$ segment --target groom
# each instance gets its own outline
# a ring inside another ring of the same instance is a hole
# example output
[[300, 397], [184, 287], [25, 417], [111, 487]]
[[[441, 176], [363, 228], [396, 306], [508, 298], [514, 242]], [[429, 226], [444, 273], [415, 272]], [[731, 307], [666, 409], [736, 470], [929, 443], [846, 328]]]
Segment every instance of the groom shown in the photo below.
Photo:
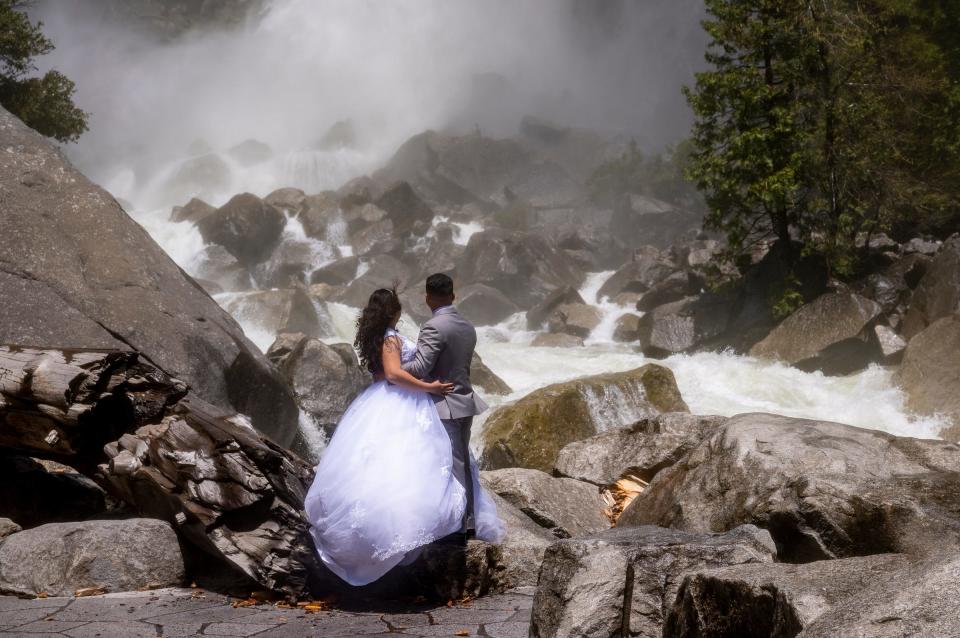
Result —
[[477, 339], [475, 327], [460, 314], [453, 305], [455, 298], [452, 279], [443, 273], [430, 275], [425, 282], [426, 302], [434, 315], [421, 328], [418, 340], [416, 358], [401, 367], [414, 376], [427, 381], [442, 380], [455, 384], [453, 392], [444, 396], [433, 396], [439, 416], [451, 441], [453, 453], [453, 473], [466, 491], [466, 508], [460, 532], [469, 538], [475, 531], [473, 487], [469, 462], [470, 430], [474, 416], [483, 412], [488, 407], [481, 398], [474, 393], [470, 380], [470, 368]]

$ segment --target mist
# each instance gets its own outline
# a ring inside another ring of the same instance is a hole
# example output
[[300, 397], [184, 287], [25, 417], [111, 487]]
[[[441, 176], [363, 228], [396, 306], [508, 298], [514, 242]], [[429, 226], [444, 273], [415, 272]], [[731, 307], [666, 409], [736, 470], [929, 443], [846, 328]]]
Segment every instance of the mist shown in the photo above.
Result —
[[425, 129], [479, 130], [489, 136], [513, 135], [523, 115], [537, 115], [561, 124], [634, 137], [646, 148], [655, 149], [685, 136], [691, 117], [680, 91], [701, 64], [705, 38], [699, 25], [703, 5], [695, 0], [649, 2], [557, 0], [399, 0], [392, 2], [345, 0], [270, 0], [238, 25], [199, 27], [164, 41], [97, 3], [43, 0], [30, 10], [57, 47], [41, 64], [59, 69], [77, 83], [76, 102], [91, 115], [89, 132], [66, 152], [90, 175], [125, 197], [169, 162], [205, 148], [222, 149], [252, 138], [268, 143], [278, 154], [314, 148], [333, 123], [350, 120], [360, 154], [352, 159], [349, 173], [373, 170], [406, 138]]

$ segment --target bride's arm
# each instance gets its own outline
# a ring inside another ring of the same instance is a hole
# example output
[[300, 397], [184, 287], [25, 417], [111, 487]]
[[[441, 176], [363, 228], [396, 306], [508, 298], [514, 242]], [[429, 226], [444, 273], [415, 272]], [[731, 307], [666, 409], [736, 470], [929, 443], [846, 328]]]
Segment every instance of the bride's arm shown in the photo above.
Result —
[[453, 390], [453, 384], [439, 381], [427, 382], [419, 380], [401, 367], [401, 347], [397, 337], [389, 337], [384, 340], [382, 351], [382, 359], [385, 379], [392, 384], [418, 391], [422, 391], [440, 395], [446, 394]]

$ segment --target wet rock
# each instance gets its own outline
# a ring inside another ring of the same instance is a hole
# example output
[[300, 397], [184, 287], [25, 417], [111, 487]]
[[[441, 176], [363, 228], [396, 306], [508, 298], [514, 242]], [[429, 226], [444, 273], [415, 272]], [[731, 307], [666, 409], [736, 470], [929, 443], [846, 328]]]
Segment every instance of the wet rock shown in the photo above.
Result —
[[[67, 163], [57, 148], [0, 108], [0, 147], [15, 150], [0, 154], [0, 188], [4, 193], [4, 232], [0, 233], [0, 251], [5, 257], [0, 269], [0, 299], [17, 299], [18, 303], [0, 306], [0, 343], [39, 344], [69, 348], [137, 350], [148, 361], [189, 385], [194, 395], [223, 409], [237, 410], [251, 417], [256, 427], [272, 437], [296, 425], [298, 411], [291, 392], [252, 342], [245, 337], [239, 325], [163, 252], [144, 229], [119, 208], [114, 199]], [[57, 178], [33, 188], [20, 183], [19, 176], [40, 166]]]
[[548, 321], [548, 328], [551, 333], [569, 334], [585, 340], [597, 326], [601, 323], [602, 315], [598, 309], [586, 304], [567, 304], [558, 307], [550, 317]]
[[[284, 333], [302, 333], [312, 337], [324, 337], [333, 335], [332, 320], [323, 307], [314, 304], [303, 288], [293, 288], [251, 292], [234, 295], [222, 301], [224, 307], [233, 314], [242, 318], [246, 324], [272, 335]], [[318, 313], [318, 308], [325, 310], [322, 315]]]
[[243, 166], [248, 167], [254, 166], [268, 161], [273, 158], [274, 154], [272, 148], [268, 145], [255, 139], [248, 139], [232, 147], [227, 151], [230, 156]]
[[43, 592], [50, 596], [72, 596], [78, 590], [88, 588], [103, 588], [108, 591], [133, 591], [146, 587], [181, 586], [184, 578], [184, 564], [176, 534], [167, 522], [151, 519], [127, 519], [48, 524], [8, 536], [0, 545], [0, 591], [30, 596]]
[[336, 301], [358, 308], [363, 308], [374, 291], [380, 288], [394, 288], [403, 289], [410, 276], [410, 270], [407, 266], [391, 255], [377, 255], [368, 260], [362, 260], [356, 279], [346, 287], [342, 294], [337, 297]]
[[873, 329], [876, 340], [885, 361], [891, 362], [899, 359], [907, 345], [906, 341], [889, 326], [878, 324]]
[[410, 232], [417, 222], [431, 223], [434, 216], [432, 209], [420, 198], [409, 183], [405, 181], [401, 181], [388, 188], [375, 202], [378, 207], [387, 212], [397, 233], [402, 235]]
[[938, 319], [955, 313], [960, 312], [960, 235], [956, 235], [947, 240], [929, 265], [912, 296], [909, 310], [904, 318], [904, 324], [901, 332], [908, 340]]
[[960, 447], [946, 442], [895, 437], [886, 433], [839, 424], [764, 414], [742, 414], [730, 419], [673, 466], [658, 473], [647, 489], [628, 506], [618, 521], [619, 526], [655, 524], [691, 531], [722, 531], [744, 523], [753, 523], [769, 530], [777, 544], [780, 559], [789, 563], [890, 552], [918, 554], [943, 552], [960, 545], [960, 519], [947, 512], [957, 511], [957, 471], [960, 467]]
[[672, 372], [661, 366], [649, 364], [631, 371], [587, 377], [553, 385], [534, 391], [516, 402], [496, 409], [487, 420], [482, 437], [483, 447], [481, 466], [485, 469], [499, 469], [507, 467], [527, 467], [548, 472], [552, 470], [559, 450], [568, 443], [589, 437], [605, 429], [626, 425], [645, 417], [664, 412], [689, 411], [681, 397]]
[[[916, 413], [929, 415], [940, 414], [951, 420], [954, 426], [960, 428], [960, 334], [960, 314], [954, 314], [937, 320], [910, 340], [903, 353], [903, 360], [896, 378], [906, 394], [908, 409]], [[954, 430], [950, 435], [951, 440], [960, 440]]]
[[674, 244], [685, 236], [699, 231], [702, 226], [702, 214], [678, 208], [668, 203], [649, 197], [632, 194], [625, 198], [615, 210], [611, 225], [611, 232], [627, 245], [649, 244], [664, 249]]
[[557, 541], [546, 551], [534, 600], [530, 635], [540, 638], [606, 638], [617, 635], [660, 638], [666, 614], [686, 573], [708, 567], [749, 564], [771, 564], [776, 554], [769, 533], [746, 524], [723, 534], [695, 534], [649, 526], [638, 528], [618, 528], [584, 538]]
[[640, 327], [641, 317], [634, 314], [624, 314], [617, 319], [613, 335], [613, 341], [629, 343], [636, 341], [640, 338]]
[[457, 291], [457, 308], [463, 315], [476, 325], [481, 326], [496, 325], [520, 310], [511, 300], [498, 290], [482, 284], [470, 284]]
[[359, 262], [359, 257], [351, 256], [338, 259], [315, 270], [311, 274], [311, 284], [317, 284], [321, 283], [333, 286], [340, 286], [348, 284], [355, 278], [358, 270]]
[[942, 242], [935, 240], [929, 240], [921, 238], [913, 238], [903, 244], [903, 251], [907, 254], [919, 254], [928, 256], [932, 256], [936, 254], [942, 246]]
[[288, 187], [274, 190], [264, 198], [264, 202], [290, 214], [299, 214], [304, 205], [307, 198], [306, 194], [300, 189]]
[[900, 574], [910, 563], [905, 556], [894, 554], [882, 555], [816, 562], [802, 565], [768, 564], [745, 564], [700, 571], [685, 577], [665, 623], [663, 636], [670, 638], [717, 638], [729, 636], [795, 636], [825, 613], [880, 582], [896, 582]]
[[205, 246], [196, 259], [195, 273], [198, 279], [212, 282], [224, 290], [230, 292], [239, 292], [249, 290], [254, 286], [250, 271], [244, 266], [222, 246], [213, 244]]
[[539, 304], [527, 311], [527, 326], [529, 330], [535, 330], [540, 329], [547, 320], [560, 305], [581, 304], [586, 303], [576, 289], [571, 286], [567, 286], [559, 288], [549, 295]]
[[644, 293], [657, 283], [665, 279], [677, 270], [677, 266], [670, 260], [668, 256], [652, 246], [645, 246], [634, 253], [632, 260], [615, 272], [601, 287], [598, 293], [598, 298], [605, 297], [612, 298], [624, 292]]
[[343, 234], [347, 233], [337, 197], [334, 193], [328, 192], [320, 193], [306, 196], [301, 205], [298, 218], [307, 236], [321, 240], [330, 240], [336, 244], [345, 244], [347, 241], [333, 241], [337, 238], [331, 237], [331, 231], [342, 227]]
[[568, 478], [555, 478], [540, 470], [521, 468], [505, 468], [481, 473], [481, 477], [486, 488], [498, 494], [528, 516], [536, 523], [560, 538], [585, 535], [607, 529], [611, 526], [603, 513], [598, 488], [594, 485]]
[[700, 292], [690, 279], [689, 273], [683, 272], [675, 272], [658, 282], [653, 284], [640, 298], [636, 303], [637, 310], [647, 312], [659, 306], [674, 302], [679, 301], [690, 295]]
[[704, 416], [678, 412], [662, 414], [643, 419], [627, 427], [609, 430], [588, 438], [567, 444], [559, 451], [554, 468], [556, 474], [602, 486], [610, 485], [627, 473], [648, 482], [661, 470], [672, 465], [714, 431], [727, 418], [718, 416]]
[[922, 563], [910, 569], [897, 572], [891, 577], [874, 579], [859, 592], [836, 605], [812, 622], [803, 632], [804, 638], [833, 638], [843, 636], [862, 636], [866, 638], [899, 638], [903, 636], [947, 636], [955, 632], [960, 623], [960, 607], [957, 603], [960, 597], [960, 559], [953, 555], [948, 555], [939, 559]]
[[12, 519], [25, 528], [31, 528], [47, 523], [83, 520], [105, 514], [107, 507], [104, 491], [88, 478], [74, 471], [50, 472], [40, 463], [27, 457], [17, 456], [2, 456], [0, 463], [0, 516]]
[[8, 518], [0, 518], [0, 540], [22, 530], [21, 526]]
[[486, 394], [499, 395], [508, 395], [512, 393], [512, 389], [502, 379], [486, 366], [479, 354], [475, 352], [472, 360], [470, 372], [471, 382], [473, 386], [479, 388]]
[[394, 223], [389, 219], [382, 219], [363, 227], [350, 237], [350, 242], [355, 255], [362, 256], [371, 253], [378, 253], [393, 252], [401, 243], [395, 238]]
[[215, 212], [216, 208], [197, 198], [192, 198], [188, 203], [183, 206], [177, 206], [173, 208], [170, 217], [170, 221], [175, 222], [184, 222], [184, 221], [196, 223]]
[[356, 355], [351, 345], [343, 343], [330, 345], [301, 333], [279, 335], [266, 354], [290, 385], [301, 408], [310, 414], [318, 425], [331, 435], [339, 419], [356, 396], [366, 388], [371, 381], [370, 375], [360, 368]]
[[824, 294], [812, 302], [803, 306], [787, 318], [765, 338], [750, 349], [751, 356], [779, 359], [807, 370], [820, 369], [827, 373], [846, 374], [863, 368], [871, 362], [879, 359], [879, 352], [873, 348], [873, 344], [861, 336], [880, 315], [882, 310], [878, 304], [857, 294], [844, 291]]
[[548, 333], [537, 335], [531, 343], [532, 347], [555, 347], [559, 348], [576, 347], [580, 347], [584, 346], [584, 340], [580, 337], [568, 334], [561, 334]]
[[688, 298], [658, 306], [641, 317], [639, 332], [640, 341], [644, 353], [650, 356], [663, 357], [676, 353], [686, 352], [706, 345], [721, 337], [725, 333], [728, 307], [726, 301], [709, 294]]
[[232, 198], [214, 213], [205, 217], [198, 222], [197, 226], [205, 242], [222, 245], [242, 264], [250, 266], [267, 260], [279, 242], [285, 223], [285, 218], [281, 212], [250, 193], [243, 193]]
[[545, 238], [534, 233], [514, 232], [498, 229], [489, 229], [471, 236], [458, 268], [458, 277], [464, 283], [480, 283], [488, 285], [501, 291], [522, 308], [528, 309], [542, 302], [558, 289], [580, 285], [584, 275], [570, 264], [556, 248]]

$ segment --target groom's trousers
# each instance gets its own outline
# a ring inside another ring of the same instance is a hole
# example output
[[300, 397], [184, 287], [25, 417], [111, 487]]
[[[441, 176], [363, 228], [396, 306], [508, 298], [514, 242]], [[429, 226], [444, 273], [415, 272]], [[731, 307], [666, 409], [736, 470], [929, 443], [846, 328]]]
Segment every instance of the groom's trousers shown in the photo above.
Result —
[[453, 462], [452, 471], [455, 477], [465, 489], [466, 497], [466, 507], [460, 532], [475, 530], [473, 482], [471, 474], [469, 449], [470, 435], [473, 417], [461, 418], [441, 421], [450, 439], [453, 453]]

